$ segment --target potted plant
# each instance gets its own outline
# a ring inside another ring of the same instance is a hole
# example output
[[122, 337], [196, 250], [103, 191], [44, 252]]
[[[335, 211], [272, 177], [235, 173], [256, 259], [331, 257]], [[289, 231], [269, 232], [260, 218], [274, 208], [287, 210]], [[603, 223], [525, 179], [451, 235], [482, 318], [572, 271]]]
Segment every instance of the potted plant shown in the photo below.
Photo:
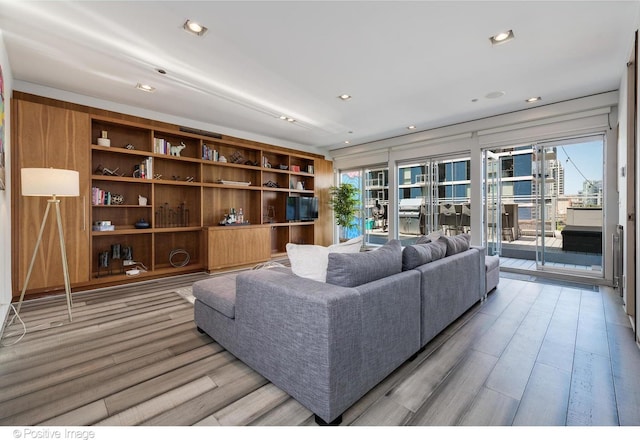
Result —
[[348, 183], [344, 183], [337, 186], [330, 186], [329, 191], [330, 195], [329, 204], [333, 210], [337, 225], [342, 227], [342, 235], [341, 240], [346, 240], [348, 228], [352, 226], [356, 218], [359, 202], [359, 190], [355, 185]]

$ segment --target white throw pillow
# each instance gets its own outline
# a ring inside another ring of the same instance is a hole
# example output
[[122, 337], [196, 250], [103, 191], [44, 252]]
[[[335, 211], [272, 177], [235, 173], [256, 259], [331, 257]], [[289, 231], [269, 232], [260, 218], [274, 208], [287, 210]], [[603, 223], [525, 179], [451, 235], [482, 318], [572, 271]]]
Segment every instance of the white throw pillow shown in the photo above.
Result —
[[329, 246], [329, 252], [344, 253], [351, 253], [358, 252], [361, 250], [363, 243], [363, 235], [358, 237], [354, 238], [342, 243], [334, 244]]
[[352, 253], [359, 252], [362, 246], [364, 237], [360, 236], [345, 242], [326, 247], [315, 245], [303, 245], [291, 243], [286, 243], [286, 249], [291, 268], [293, 273], [298, 276], [311, 279], [322, 282], [326, 282], [326, 277], [328, 262], [328, 255], [330, 252], [341, 253]]

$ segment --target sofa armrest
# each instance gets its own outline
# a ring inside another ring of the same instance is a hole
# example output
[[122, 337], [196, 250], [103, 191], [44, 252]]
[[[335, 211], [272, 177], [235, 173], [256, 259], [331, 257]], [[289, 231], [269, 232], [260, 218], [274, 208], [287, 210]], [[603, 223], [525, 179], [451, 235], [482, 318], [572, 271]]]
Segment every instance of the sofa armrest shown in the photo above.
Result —
[[340, 287], [311, 280], [274, 270], [261, 270], [242, 273], [237, 278], [236, 311], [236, 322], [239, 339], [243, 341], [236, 354], [242, 360], [326, 421], [331, 421], [345, 409], [342, 404], [344, 398], [348, 400], [358, 392], [360, 371], [362, 366], [362, 340], [361, 336], [362, 310], [360, 295], [356, 289]]
[[[477, 249], [480, 253], [480, 273], [485, 275], [486, 271], [485, 260], [486, 252], [486, 248], [482, 246], [473, 246], [473, 245], [469, 247], [472, 249]], [[481, 292], [486, 292], [486, 276], [482, 276], [480, 282]], [[486, 297], [486, 293], [482, 298]]]

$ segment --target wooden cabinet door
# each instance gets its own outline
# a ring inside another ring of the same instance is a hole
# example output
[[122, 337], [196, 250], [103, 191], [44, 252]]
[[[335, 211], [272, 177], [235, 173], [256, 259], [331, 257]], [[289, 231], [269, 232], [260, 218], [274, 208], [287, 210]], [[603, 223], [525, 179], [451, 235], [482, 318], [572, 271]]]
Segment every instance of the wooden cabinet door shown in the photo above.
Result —
[[271, 255], [270, 250], [270, 227], [227, 226], [225, 227], [212, 227], [208, 228], [208, 270], [213, 270], [230, 267], [258, 263], [268, 261]]
[[[80, 196], [60, 198], [61, 215], [71, 284], [89, 281], [90, 274], [90, 233], [89, 216], [91, 187], [90, 180], [90, 131], [89, 114], [21, 100], [15, 100], [13, 108], [14, 129], [12, 135], [14, 140], [13, 181], [14, 218], [13, 273], [14, 296], [20, 293], [23, 286], [47, 204], [46, 197], [22, 197], [20, 169], [27, 167], [52, 167], [79, 171]], [[60, 289], [64, 284], [62, 264], [55, 212], [52, 205], [28, 286], [28, 291], [36, 290], [43, 291]]]

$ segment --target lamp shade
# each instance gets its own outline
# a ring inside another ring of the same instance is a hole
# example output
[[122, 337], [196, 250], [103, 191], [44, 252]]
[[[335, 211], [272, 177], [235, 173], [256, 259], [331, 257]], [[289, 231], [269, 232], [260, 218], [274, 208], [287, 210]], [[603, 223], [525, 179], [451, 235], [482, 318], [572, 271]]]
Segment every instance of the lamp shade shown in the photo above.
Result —
[[45, 196], [68, 197], [79, 196], [79, 172], [72, 170], [48, 168], [21, 168], [21, 188], [23, 196]]

